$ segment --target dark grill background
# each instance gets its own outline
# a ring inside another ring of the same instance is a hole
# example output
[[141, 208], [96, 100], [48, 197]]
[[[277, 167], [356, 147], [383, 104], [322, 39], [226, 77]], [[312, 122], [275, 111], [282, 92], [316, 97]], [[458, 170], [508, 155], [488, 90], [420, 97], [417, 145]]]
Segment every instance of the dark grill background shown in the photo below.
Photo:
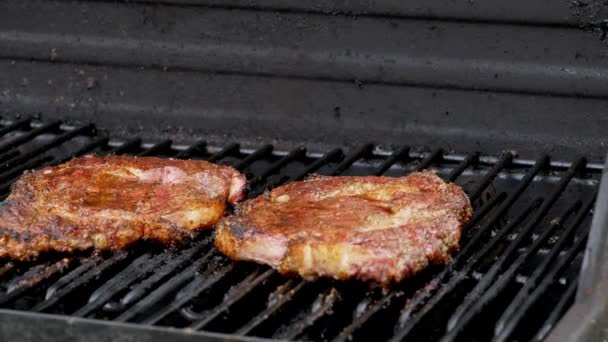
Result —
[[166, 250], [151, 243], [141, 243], [127, 251], [104, 255], [48, 256], [34, 264], [3, 262], [0, 266], [0, 304], [4, 308], [243, 335], [289, 339], [348, 340], [392, 339], [484, 341], [493, 336], [502, 341], [542, 339], [570, 305], [574, 297], [596, 190], [602, 166], [586, 163], [584, 158], [563, 161], [557, 156], [538, 155], [534, 160], [519, 159], [507, 152], [493, 157], [472, 152], [446, 153], [440, 149], [427, 150], [405, 145], [386, 152], [369, 143], [353, 148], [311, 152], [303, 147], [287, 150], [271, 145], [239, 146], [239, 141], [225, 141], [220, 145], [208, 145], [203, 141], [188, 145], [179, 145], [168, 140], [150, 142], [103, 135], [92, 126], [76, 127], [56, 122], [25, 120], [5, 123], [1, 128], [0, 153], [0, 188], [5, 198], [12, 182], [25, 169], [66, 161], [73, 156], [89, 153], [108, 153], [202, 159], [232, 165], [246, 174], [250, 182], [249, 195], [254, 197], [269, 188], [316, 173], [331, 175], [380, 175], [398, 176], [426, 168], [436, 169], [445, 180], [454, 181], [465, 189], [475, 204], [475, 216], [463, 230], [462, 249], [447, 267], [432, 267], [419, 276], [389, 289], [383, 289], [359, 282], [335, 282], [327, 279], [311, 282], [282, 277], [266, 267], [244, 262], [232, 262], [212, 248], [212, 232], [206, 231], [179, 248]]
[[248, 146], [278, 141], [284, 146], [302, 144], [318, 150], [365, 143], [398, 144], [405, 137], [416, 145], [437, 146], [461, 152], [477, 151], [496, 156], [503, 150], [516, 150], [519, 155], [531, 160], [544, 150], [557, 159], [574, 160], [581, 152], [597, 163], [605, 159], [608, 121], [608, 56], [602, 34], [608, 15], [605, 0], [517, 0], [507, 1], [437, 0], [142, 0], [3, 0], [0, 9], [0, 116], [11, 117], [18, 113], [79, 122], [93, 122], [123, 136], [136, 135], [150, 141], [169, 138], [180, 142], [204, 138], [221, 145], [226, 136]]

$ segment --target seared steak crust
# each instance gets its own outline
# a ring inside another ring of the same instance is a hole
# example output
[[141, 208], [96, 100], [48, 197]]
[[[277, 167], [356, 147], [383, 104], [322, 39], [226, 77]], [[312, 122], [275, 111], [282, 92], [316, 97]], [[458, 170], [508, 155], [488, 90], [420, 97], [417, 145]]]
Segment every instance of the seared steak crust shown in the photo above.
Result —
[[243, 202], [237, 209], [235, 214], [220, 221], [216, 234], [216, 245], [224, 253], [234, 259], [255, 261], [271, 265], [283, 274], [296, 273], [307, 278], [328, 276], [340, 279], [355, 278], [380, 282], [400, 281], [413, 275], [425, 268], [429, 263], [444, 264], [449, 260], [450, 254], [458, 249], [462, 225], [468, 221], [473, 213], [468, 196], [455, 184], [447, 184], [432, 172], [426, 171], [399, 178], [383, 177], [317, 177], [285, 185], [257, 198]]
[[64, 164], [27, 172], [13, 185], [11, 193], [0, 209], [0, 257], [26, 260], [46, 251], [68, 252], [92, 248], [101, 250], [120, 249], [140, 239], [150, 239], [169, 244], [189, 235], [194, 231], [215, 224], [223, 215], [227, 201], [235, 203], [241, 198], [245, 182], [245, 178], [232, 168], [203, 161], [191, 161], [141, 157], [113, 156], [87, 156], [71, 160]]

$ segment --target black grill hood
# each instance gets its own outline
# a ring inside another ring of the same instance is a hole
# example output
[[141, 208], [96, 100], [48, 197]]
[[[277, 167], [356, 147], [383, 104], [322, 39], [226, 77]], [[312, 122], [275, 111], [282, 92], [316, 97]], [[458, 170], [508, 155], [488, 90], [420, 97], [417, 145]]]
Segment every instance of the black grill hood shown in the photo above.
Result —
[[[604, 259], [607, 183], [604, 164], [608, 143], [608, 46], [606, 42], [608, 10], [604, 0], [428, 1], [370, 0], [160, 0], [132, 1], [4, 0], [0, 6], [0, 195], [5, 196], [16, 176], [27, 169], [68, 160], [72, 156], [95, 152], [201, 158], [231, 164], [262, 180], [259, 187], [270, 187], [317, 172], [328, 174], [400, 174], [427, 167], [437, 169], [445, 179], [459, 182], [475, 199], [480, 221], [462, 243], [472, 242], [458, 262], [419, 281], [429, 280], [454, 302], [411, 288], [403, 290], [424, 313], [409, 311], [405, 297], [377, 295], [351, 317], [343, 313], [357, 302], [340, 301], [336, 324], [345, 330], [317, 329], [331, 321], [331, 306], [320, 316], [302, 316], [286, 331], [267, 336], [310, 337], [318, 330], [333, 333], [336, 340], [374, 336], [374, 327], [392, 326], [391, 318], [411, 316], [383, 335], [395, 338], [413, 335], [438, 311], [436, 304], [448, 304], [448, 317], [454, 309], [482, 310], [484, 306], [457, 292], [461, 287], [480, 290], [481, 303], [497, 304], [492, 292], [508, 297], [532, 282], [526, 310], [504, 303], [512, 311], [503, 336], [547, 337], [554, 326], [550, 340], [598, 340], [603, 334], [608, 279]], [[98, 296], [99, 292], [115, 299], [114, 282], [134, 276], [138, 260], [161, 258], [138, 250], [132, 254], [91, 261], [80, 260], [63, 274], [55, 266], [0, 267], [0, 337], [64, 342], [68, 338], [107, 341], [135, 338], [143, 341], [165, 339], [180, 341], [257, 338], [209, 332], [227, 330], [222, 320], [238, 320], [240, 316], [214, 305], [212, 320], [178, 306], [151, 310], [140, 303], [165, 298], [148, 296], [117, 317]], [[209, 269], [227, 272], [207, 287], [248, 289], [250, 279], [270, 288], [284, 279], [259, 271], [225, 269], [221, 263]], [[548, 294], [550, 308], [539, 330], [518, 335], [538, 308], [541, 296]], [[192, 318], [196, 331], [155, 326], [163, 312]], [[2, 282], [12, 271], [17, 282], [39, 272], [49, 276], [31, 287]], [[480, 319], [464, 312], [446, 341]], [[548, 247], [534, 245], [534, 236], [547, 238], [545, 227], [558, 231]], [[325, 285], [309, 290], [324, 302], [335, 299]], [[167, 276], [165, 286], [181, 274], [201, 282], [188, 268]], [[438, 327], [423, 338], [442, 336], [446, 317], [437, 317]], [[238, 308], [241, 293], [231, 293], [224, 298]], [[66, 278], [86, 289], [68, 291]], [[191, 248], [207, 248], [204, 236]], [[92, 284], [77, 281], [80, 269]], [[485, 265], [489, 257], [495, 257], [500, 266]], [[542, 264], [541, 271], [518, 272]], [[342, 297], [354, 290], [337, 288]], [[1, 140], [16, 132], [16, 141]], [[179, 288], [194, 297], [195, 289]], [[545, 264], [543, 255], [556, 257]], [[553, 227], [563, 219], [563, 230]], [[49, 290], [56, 285], [60, 296]]]
[[602, 40], [602, 18], [606, 18], [600, 1], [479, 1], [311, 1], [215, 1], [211, 0], [123, 1], [85, 1], [7, 0], [0, 3], [0, 105], [0, 114], [11, 117], [16, 113], [93, 122], [143, 137], [192, 141], [201, 138], [232, 136], [253, 141], [266, 135], [285, 145], [306, 142], [324, 147], [370, 141], [386, 145], [397, 144], [406, 139], [422, 145], [438, 144], [449, 149], [475, 150], [495, 154], [508, 148], [531, 158], [538, 150], [570, 157], [583, 153], [597, 162], [603, 161], [608, 123], [608, 46]]

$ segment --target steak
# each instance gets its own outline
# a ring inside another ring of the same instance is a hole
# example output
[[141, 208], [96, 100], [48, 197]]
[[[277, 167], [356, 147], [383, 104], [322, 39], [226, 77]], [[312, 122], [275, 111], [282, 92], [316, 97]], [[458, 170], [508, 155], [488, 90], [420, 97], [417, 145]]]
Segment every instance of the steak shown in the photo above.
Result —
[[425, 171], [398, 178], [384, 177], [314, 177], [303, 181], [290, 183], [258, 197], [244, 202], [238, 207], [234, 215], [223, 219], [217, 226], [215, 244], [222, 252], [235, 260], [250, 260], [270, 265], [283, 274], [298, 274], [309, 279], [325, 276], [341, 279], [354, 278], [385, 283], [403, 280], [421, 271], [430, 264], [445, 264], [459, 247], [461, 228], [472, 216], [472, 208], [468, 198], [461, 188], [453, 184], [447, 184], [433, 172]]
[[93, 248], [100, 250], [121, 249], [138, 240], [147, 239], [169, 244], [191, 235], [194, 231], [214, 225], [224, 214], [227, 202], [234, 203], [241, 199], [246, 181], [244, 177], [231, 167], [217, 165], [204, 161], [166, 159], [147, 157], [108, 156], [88, 156], [71, 160], [64, 164], [27, 172], [13, 185], [11, 193], [0, 209], [0, 256], [21, 260], [28, 260], [48, 251], [68, 252]]

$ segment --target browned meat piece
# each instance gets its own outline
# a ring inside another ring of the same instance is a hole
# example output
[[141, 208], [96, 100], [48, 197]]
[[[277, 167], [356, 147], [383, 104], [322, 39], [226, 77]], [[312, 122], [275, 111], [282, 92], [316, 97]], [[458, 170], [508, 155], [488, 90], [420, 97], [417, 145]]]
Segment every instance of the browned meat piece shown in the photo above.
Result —
[[165, 243], [172, 243], [190, 235], [193, 231], [214, 225], [223, 215], [227, 201], [233, 203], [241, 199], [245, 181], [244, 177], [231, 167], [217, 165], [203, 161], [190, 161], [142, 157], [110, 156], [102, 157], [88, 156], [72, 160], [64, 164], [25, 173], [14, 185], [11, 193], [0, 209], [0, 256], [23, 260], [35, 257], [41, 252], [51, 251], [68, 252], [93, 248], [100, 250], [120, 249], [138, 240], [150, 239]]
[[450, 254], [458, 249], [462, 225], [470, 219], [472, 210], [468, 197], [458, 186], [444, 182], [431, 171], [414, 173], [408, 176], [399, 178], [381, 177], [319, 177], [285, 185], [257, 198], [243, 202], [233, 216], [221, 220], [217, 227], [216, 245], [224, 253], [237, 260], [250, 260], [268, 264], [276, 268], [282, 273], [296, 273], [307, 278], [330, 276], [338, 279], [355, 278], [380, 282], [400, 281], [419, 272], [430, 263], [444, 264], [450, 259]]

